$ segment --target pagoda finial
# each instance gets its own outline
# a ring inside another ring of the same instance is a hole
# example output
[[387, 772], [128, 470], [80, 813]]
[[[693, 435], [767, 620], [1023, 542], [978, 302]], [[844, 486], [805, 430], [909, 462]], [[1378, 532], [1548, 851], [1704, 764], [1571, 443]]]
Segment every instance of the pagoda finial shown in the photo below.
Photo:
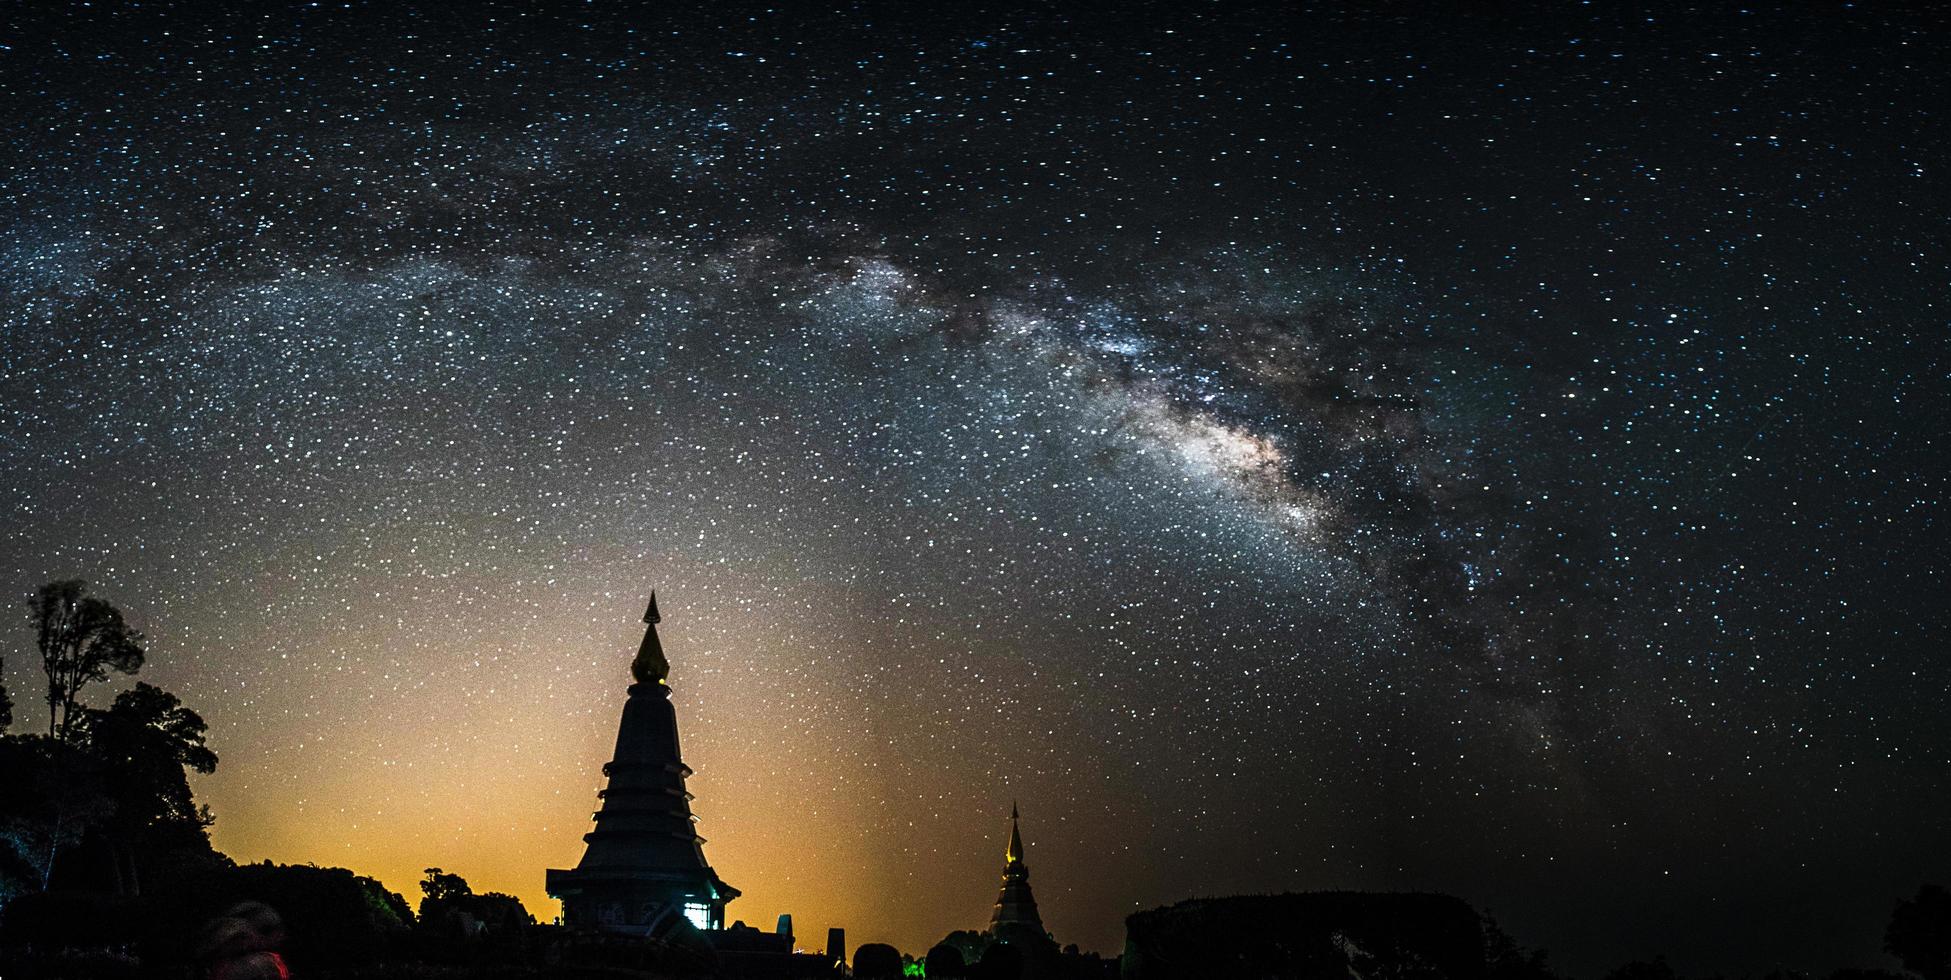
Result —
[[1029, 881], [1029, 868], [1025, 862], [1018, 807], [1012, 800], [1010, 834], [1001, 888], [991, 920], [991, 932], [1005, 941], [1015, 941], [1009, 937], [1041, 943], [1048, 941], [1048, 934], [1043, 928]]
[[635, 659], [631, 666], [632, 674], [639, 683], [666, 685], [670, 666], [663, 652], [657, 635], [656, 626], [661, 620], [653, 590], [643, 621], [647, 625], [645, 635]]
[[1012, 828], [1006, 858], [1007, 862], [1012, 865], [1022, 863], [1023, 849], [1018, 823], [1019, 819], [1017, 804], [1013, 801], [1011, 818]]

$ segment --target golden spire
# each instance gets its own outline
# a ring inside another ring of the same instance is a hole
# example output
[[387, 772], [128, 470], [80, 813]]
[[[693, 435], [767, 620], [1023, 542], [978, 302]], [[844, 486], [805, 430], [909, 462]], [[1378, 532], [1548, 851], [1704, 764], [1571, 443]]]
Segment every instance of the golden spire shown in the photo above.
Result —
[[1019, 816], [1016, 804], [1013, 800], [1011, 820], [1012, 825], [1009, 843], [1006, 855], [1006, 860], [1009, 865], [1021, 864], [1023, 856], [1023, 848], [1018, 825]]
[[634, 677], [640, 683], [653, 683], [666, 686], [670, 665], [662, 650], [656, 631], [656, 625], [661, 619], [653, 590], [643, 621], [647, 626], [645, 635], [631, 668]]

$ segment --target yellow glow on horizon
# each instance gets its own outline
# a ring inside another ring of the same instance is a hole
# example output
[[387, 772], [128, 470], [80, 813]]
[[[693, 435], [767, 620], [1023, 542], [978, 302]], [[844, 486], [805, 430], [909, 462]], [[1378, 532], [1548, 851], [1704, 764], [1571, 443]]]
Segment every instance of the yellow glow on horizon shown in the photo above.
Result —
[[[476, 891], [511, 893], [545, 924], [561, 913], [543, 888], [546, 868], [573, 868], [581, 858], [630, 681], [624, 645], [613, 644], [617, 670], [564, 677], [574, 688], [553, 699], [482, 697], [439, 713], [391, 710], [282, 745], [216, 742], [224, 757], [217, 774], [199, 778], [195, 789], [217, 814], [212, 844], [237, 861], [340, 866], [377, 879], [417, 907], [423, 869], [435, 866], [464, 877]], [[887, 841], [867, 831], [894, 787], [872, 777], [882, 765], [853, 755], [846, 730], [809, 736], [782, 706], [821, 694], [819, 683], [799, 681], [796, 699], [759, 678], [701, 669], [711, 661], [700, 655], [673, 687], [684, 761], [696, 771], [687, 783], [707, 859], [743, 895], [728, 906], [726, 917], [770, 932], [779, 914], [791, 912], [801, 940], [820, 946], [830, 925], [846, 928], [850, 947], [878, 941], [919, 952], [955, 928], [980, 928], [987, 920], [993, 866], [975, 856], [993, 848], [994, 818], [971, 807], [968, 834], [953, 825], [937, 826], [924, 847]], [[968, 853], [964, 909], [901, 900], [958, 851]], [[928, 853], [917, 868], [900, 854]]]

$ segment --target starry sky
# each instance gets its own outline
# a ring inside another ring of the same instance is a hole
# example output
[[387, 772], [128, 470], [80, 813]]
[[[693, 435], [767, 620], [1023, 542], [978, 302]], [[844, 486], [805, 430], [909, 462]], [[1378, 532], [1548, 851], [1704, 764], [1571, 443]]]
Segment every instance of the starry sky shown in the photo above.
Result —
[[[409, 894], [431, 864], [555, 914], [542, 871], [577, 861], [653, 586], [707, 855], [743, 893], [728, 917], [922, 950], [950, 930], [986, 924], [1015, 799], [1045, 920], [1059, 940], [1116, 954], [1126, 913], [1193, 896], [1321, 888], [1434, 889], [1463, 896], [1561, 966], [1588, 973], [1663, 951], [1685, 970], [1872, 965], [1894, 900], [1951, 875], [1946, 572], [1946, 23], [1926, 5], [1817, 3], [1780, 9], [1589, 4], [1323, 6], [1151, 2], [1089, 8], [561, 4], [13, 5], [0, 20], [0, 567], [13, 591], [83, 576], [151, 635], [150, 679], [203, 713], [222, 766], [195, 785], [232, 857], [349, 866]], [[38, 693], [25, 624], [0, 638], [24, 721]]]

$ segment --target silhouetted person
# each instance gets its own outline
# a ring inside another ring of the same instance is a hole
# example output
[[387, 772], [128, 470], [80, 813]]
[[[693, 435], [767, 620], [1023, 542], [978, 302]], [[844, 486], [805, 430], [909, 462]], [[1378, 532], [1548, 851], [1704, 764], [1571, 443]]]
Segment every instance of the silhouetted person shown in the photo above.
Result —
[[960, 950], [946, 942], [938, 944], [928, 951], [925, 961], [925, 976], [932, 978], [958, 978], [966, 976], [967, 965]]
[[208, 980], [289, 980], [291, 974], [278, 948], [284, 943], [286, 935], [282, 919], [275, 910], [261, 902], [249, 901], [234, 906], [204, 929], [198, 948], [198, 959], [204, 964]]
[[899, 952], [889, 944], [869, 943], [861, 946], [854, 955], [853, 976], [862, 980], [897, 980], [902, 975], [903, 966]]

